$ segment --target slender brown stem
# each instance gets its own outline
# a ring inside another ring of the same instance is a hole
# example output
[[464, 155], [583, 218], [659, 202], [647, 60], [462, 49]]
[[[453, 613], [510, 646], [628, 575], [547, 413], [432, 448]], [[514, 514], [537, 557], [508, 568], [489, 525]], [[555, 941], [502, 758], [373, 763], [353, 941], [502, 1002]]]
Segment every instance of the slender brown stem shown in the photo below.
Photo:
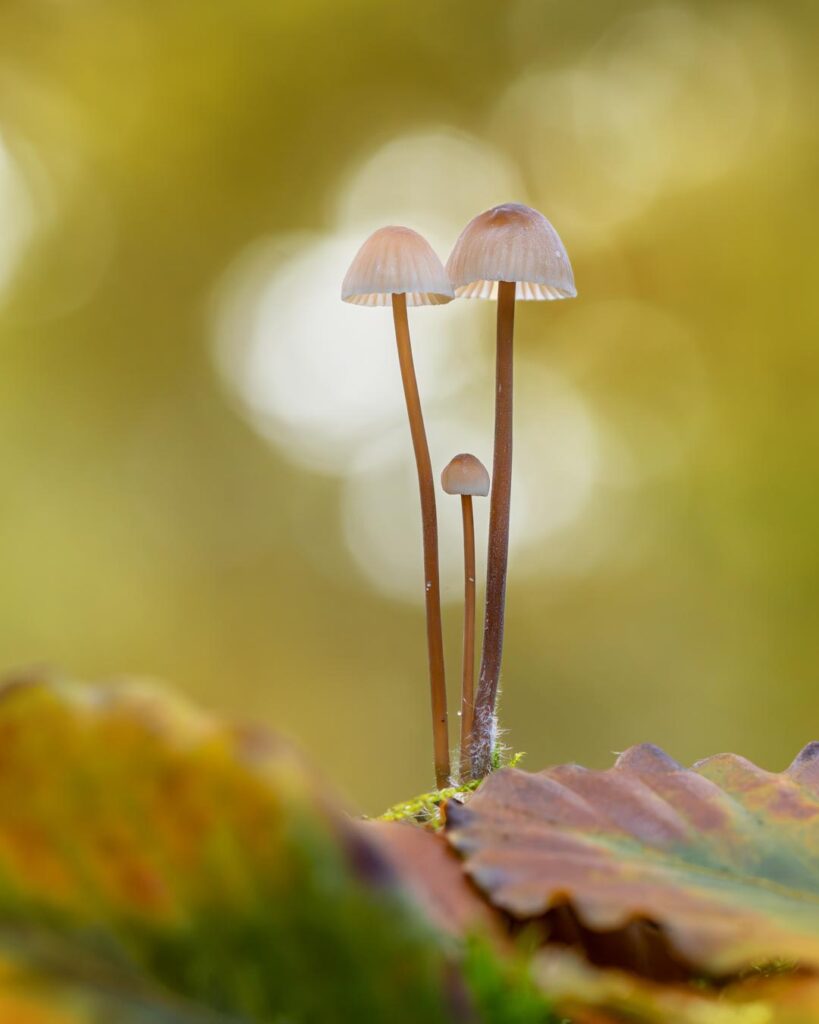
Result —
[[495, 726], [495, 710], [502, 657], [510, 514], [513, 424], [513, 340], [516, 285], [512, 282], [500, 282], [498, 288], [495, 430], [491, 492], [483, 649], [475, 712], [471, 769], [473, 778], [482, 778], [491, 769]]
[[450, 784], [450, 769], [445, 672], [444, 664], [438, 557], [437, 513], [431, 463], [412, 355], [405, 294], [393, 294], [392, 305], [399, 361], [417, 469], [422, 516], [427, 636], [430, 678], [436, 784], [440, 789]]
[[476, 587], [475, 542], [472, 497], [468, 495], [461, 495], [464, 545], [464, 617], [463, 640], [461, 719], [461, 782], [466, 782], [470, 776], [471, 752], [474, 712], [474, 662]]

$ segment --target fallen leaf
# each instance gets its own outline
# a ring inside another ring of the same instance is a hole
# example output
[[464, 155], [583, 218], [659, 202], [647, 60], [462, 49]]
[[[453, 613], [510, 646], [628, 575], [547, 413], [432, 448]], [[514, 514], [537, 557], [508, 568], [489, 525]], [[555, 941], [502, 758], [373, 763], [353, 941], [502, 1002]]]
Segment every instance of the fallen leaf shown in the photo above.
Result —
[[136, 1021], [141, 1000], [150, 1008], [145, 1021], [177, 1020], [154, 996], [157, 991], [172, 994], [197, 1021], [208, 1011], [242, 1021], [292, 1020], [304, 1024], [340, 1024], [355, 1020], [389, 1020], [398, 1024], [449, 1024], [454, 1000], [466, 1001], [445, 938], [403, 895], [382, 851], [326, 797], [326, 789], [287, 745], [260, 730], [232, 727], [159, 689], [135, 684], [90, 688], [68, 682], [31, 680], [0, 687], [0, 948], [13, 951], [36, 984], [0, 984], [0, 1011], [15, 1005], [15, 1024], [25, 1021], [84, 1022], [83, 1012], [102, 1006], [94, 1021]]
[[460, 860], [440, 833], [409, 823], [394, 823], [379, 821], [367, 821], [360, 826], [369, 841], [378, 848], [394, 873], [397, 884], [401, 885], [419, 908], [435, 926], [442, 931], [459, 938], [477, 934], [489, 938], [499, 947], [508, 946], [508, 936], [500, 915], [477, 891], [464, 873]]
[[[538, 954], [531, 969], [538, 983], [554, 1002], [558, 1015], [569, 1019], [574, 1024], [704, 1024], [815, 1024], [817, 1016], [807, 1017], [799, 1021], [778, 1017], [774, 994], [761, 986], [753, 992], [743, 992], [741, 999], [737, 993], [720, 990], [698, 990], [689, 985], [661, 985], [618, 970], [594, 967], [572, 952], [552, 947]], [[777, 999], [788, 989], [784, 986], [781, 992], [775, 994]]]
[[678, 955], [695, 968], [718, 976], [783, 957], [819, 969], [819, 744], [810, 744], [784, 773], [767, 773], [736, 754], [717, 755], [686, 770], [654, 746], [644, 745], [628, 749], [608, 771], [591, 771], [571, 764], [532, 774], [509, 768], [489, 777], [467, 804], [447, 804], [446, 838], [463, 855], [465, 870], [493, 904], [522, 921], [539, 918], [552, 908], [569, 904], [583, 926], [598, 933], [624, 929], [637, 919], [656, 923]]

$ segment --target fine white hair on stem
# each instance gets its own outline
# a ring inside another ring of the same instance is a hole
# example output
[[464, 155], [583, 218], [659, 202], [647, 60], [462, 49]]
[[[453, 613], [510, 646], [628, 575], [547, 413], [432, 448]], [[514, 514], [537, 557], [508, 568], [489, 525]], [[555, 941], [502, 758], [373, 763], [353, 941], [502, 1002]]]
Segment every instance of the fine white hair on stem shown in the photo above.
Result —
[[500, 727], [496, 710], [487, 708], [476, 709], [476, 725], [480, 715], [480, 722], [481, 728], [477, 729], [473, 735], [473, 755], [482, 759], [484, 763], [494, 764], [495, 756], [500, 750], [500, 741], [504, 731]]

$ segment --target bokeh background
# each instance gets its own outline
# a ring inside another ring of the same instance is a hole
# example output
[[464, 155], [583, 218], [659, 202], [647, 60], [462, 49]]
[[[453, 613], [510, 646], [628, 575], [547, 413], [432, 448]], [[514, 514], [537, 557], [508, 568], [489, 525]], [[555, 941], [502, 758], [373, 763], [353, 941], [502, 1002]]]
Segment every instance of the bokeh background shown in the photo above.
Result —
[[[261, 720], [293, 737], [354, 807], [374, 811], [431, 783], [417, 491], [388, 312], [341, 305], [340, 280], [360, 241], [379, 224], [406, 223], [425, 234], [444, 258], [467, 219], [495, 203], [514, 199], [539, 207], [559, 229], [575, 266], [578, 300], [518, 306], [515, 492], [503, 707], [508, 743], [535, 767], [566, 758], [601, 767], [628, 744], [651, 739], [685, 762], [729, 747], [776, 769], [819, 732], [819, 461], [817, 4], [803, 2], [472, 0], [401, 3], [314, 0], [2, 0], [0, 21], [0, 665], [48, 665], [90, 680], [127, 675], [162, 678], [230, 717]], [[462, 301], [410, 315], [435, 466], [466, 449], [491, 464], [494, 303]], [[461, 565], [458, 500], [439, 498], [452, 712], [459, 673]]]

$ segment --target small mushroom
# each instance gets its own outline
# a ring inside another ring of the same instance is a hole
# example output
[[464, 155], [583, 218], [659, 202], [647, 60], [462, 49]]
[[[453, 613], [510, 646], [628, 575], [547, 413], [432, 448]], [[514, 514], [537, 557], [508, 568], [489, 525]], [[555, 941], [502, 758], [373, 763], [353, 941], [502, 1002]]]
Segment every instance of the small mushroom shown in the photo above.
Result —
[[473, 496], [488, 496], [490, 487], [490, 480], [487, 470], [476, 456], [469, 454], [459, 454], [454, 457], [442, 472], [441, 481], [443, 489], [447, 494], [461, 495], [464, 547], [464, 614], [461, 709], [461, 754], [460, 773], [462, 782], [467, 781], [471, 773], [470, 768], [474, 714], [474, 667], [476, 574], [474, 524], [472, 501]]
[[485, 775], [491, 766], [496, 701], [502, 657], [510, 514], [513, 422], [513, 341], [515, 300], [546, 300], [576, 297], [572, 268], [565, 249], [555, 229], [541, 213], [521, 204], [505, 204], [487, 211], [472, 220], [462, 232], [447, 262], [447, 270], [457, 297], [498, 299], [495, 428], [488, 548], [484, 640], [475, 713], [471, 766], [474, 779]]
[[412, 355], [407, 306], [445, 304], [453, 298], [451, 285], [440, 260], [423, 237], [409, 228], [392, 226], [379, 229], [366, 240], [353, 260], [342, 284], [342, 299], [347, 302], [368, 306], [392, 305], [399, 362], [417, 470], [422, 516], [426, 614], [436, 782], [440, 789], [449, 784], [450, 769], [445, 675], [442, 632], [438, 553], [437, 517], [432, 469]]

